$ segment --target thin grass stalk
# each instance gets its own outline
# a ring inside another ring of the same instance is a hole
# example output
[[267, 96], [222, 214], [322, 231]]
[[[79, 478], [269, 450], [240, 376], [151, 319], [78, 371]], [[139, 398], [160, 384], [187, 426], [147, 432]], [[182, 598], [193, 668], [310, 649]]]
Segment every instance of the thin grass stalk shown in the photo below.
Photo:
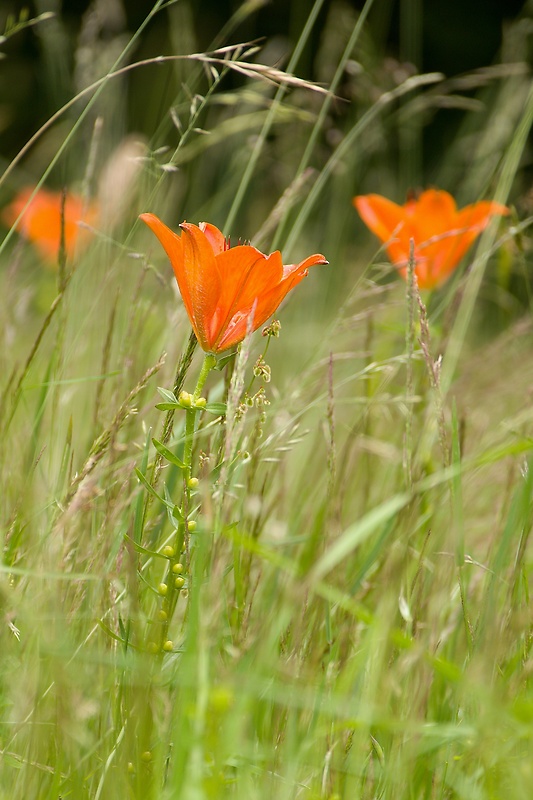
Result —
[[[488, 256], [496, 236], [496, 224], [492, 223], [483, 233], [478, 246], [479, 255], [473, 263], [455, 322], [451, 331], [442, 370], [441, 383], [443, 396], [447, 395], [452, 384], [461, 352], [472, 317], [484, 274]], [[531, 87], [520, 123], [516, 127], [515, 134], [503, 160], [501, 175], [494, 196], [497, 201], [502, 203], [506, 202], [524, 150], [533, 121], [533, 87]]]
[[[329, 87], [329, 92], [325, 97], [307, 143], [294, 177], [293, 182], [298, 183], [307, 168], [316, 144], [325, 122], [336, 92], [345, 70], [346, 65], [358, 40], [374, 0], [366, 0], [355, 24], [347, 44], [340, 59]], [[286, 218], [280, 221], [271, 246], [272, 250], [278, 249], [282, 240], [286, 223]]]
[[393, 90], [383, 93], [370, 109], [368, 109], [352, 128], [329, 158], [319, 174], [291, 228], [291, 232], [284, 246], [288, 254], [292, 251], [314, 206], [324, 189], [325, 185], [339, 162], [352, 149], [354, 144], [361, 135], [379, 115], [382, 111], [396, 100], [414, 89], [440, 81], [443, 77], [441, 73], [430, 73], [423, 75], [411, 77]]
[[[236, 192], [225, 222], [224, 230], [228, 231], [232, 228], [247, 191], [254, 171], [268, 135], [277, 115], [278, 109], [286, 92], [286, 86], [280, 86], [275, 95], [262, 128], [256, 140], [255, 144]], [[287, 72], [292, 73], [297, 65], [304, 48], [308, 40], [317, 18], [325, 0], [315, 0], [313, 6], [287, 66]]]

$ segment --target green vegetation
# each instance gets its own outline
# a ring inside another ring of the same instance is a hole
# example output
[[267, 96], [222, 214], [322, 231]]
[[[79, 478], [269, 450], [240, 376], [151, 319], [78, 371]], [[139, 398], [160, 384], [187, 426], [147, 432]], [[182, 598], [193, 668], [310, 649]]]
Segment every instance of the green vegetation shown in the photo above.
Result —
[[[3, 205], [26, 184], [74, 191], [101, 209], [84, 247], [48, 266], [30, 242], [11, 227], [0, 247], [1, 390], [0, 527], [1, 539], [0, 800], [145, 800], [267, 800], [530, 800], [533, 782], [532, 587], [533, 460], [529, 226], [528, 139], [533, 119], [533, 93], [526, 58], [527, 16], [508, 24], [498, 62], [464, 75], [418, 74], [414, 66], [388, 58], [373, 18], [386, 4], [369, 0], [359, 16], [347, 3], [304, 3], [296, 41], [287, 55], [277, 39], [237, 45], [236, 30], [262, 3], [244, 2], [207, 52], [198, 52], [188, 3], [158, 3], [133, 36], [87, 14], [76, 44], [76, 72], [64, 73], [65, 31], [56, 17], [10, 17], [2, 47], [23, 33], [40, 38], [51, 120], [11, 160], [0, 180]], [[322, 251], [331, 265], [314, 267], [279, 312], [280, 336], [251, 335], [234, 355], [203, 376], [206, 405], [192, 396], [203, 364], [167, 259], [155, 237], [136, 217], [149, 210], [171, 225], [205, 220], [269, 253], [279, 247], [286, 265]], [[430, 296], [401, 280], [350, 204], [354, 194], [378, 192], [400, 203], [410, 185], [433, 184], [452, 193], [460, 206], [486, 197], [511, 206], [511, 216], [493, 220], [450, 281]], [[153, 21], [165, 14], [172, 44], [157, 62], [143, 52]], [[126, 95], [144, 114], [142, 135], [130, 132]], [[298, 76], [312, 58], [318, 84]], [[422, 160], [422, 141], [432, 164]]]

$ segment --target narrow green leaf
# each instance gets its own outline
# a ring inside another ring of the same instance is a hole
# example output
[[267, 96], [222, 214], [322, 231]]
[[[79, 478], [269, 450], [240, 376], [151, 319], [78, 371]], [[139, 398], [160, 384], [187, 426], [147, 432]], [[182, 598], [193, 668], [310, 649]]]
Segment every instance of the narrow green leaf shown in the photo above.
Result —
[[227, 404], [222, 402], [214, 402], [206, 404], [205, 409], [209, 412], [218, 416], [226, 415], [227, 411]]
[[214, 369], [218, 371], [222, 371], [227, 364], [237, 355], [237, 351], [227, 355], [220, 358], [215, 365]]
[[128, 534], [124, 534], [124, 538], [131, 543], [136, 551], [145, 555], [152, 556], [150, 557], [167, 558], [162, 553], [147, 549], [138, 543], [133, 540]]
[[157, 387], [158, 391], [166, 402], [177, 403], [177, 399], [172, 391], [166, 389], [162, 387]]
[[181, 469], [185, 469], [186, 465], [168, 448], [160, 442], [153, 437], [152, 442], [158, 453], [170, 463], [176, 466]]
[[341, 535], [312, 571], [312, 578], [316, 581], [323, 577], [348, 556], [378, 528], [401, 510], [411, 499], [411, 495], [407, 493], [400, 493], [366, 514], [357, 522], [347, 528]]
[[151, 494], [157, 499], [164, 505], [167, 505], [164, 499], [156, 492], [147, 479], [145, 475], [137, 468], [135, 468], [135, 472], [139, 480], [150, 494]]

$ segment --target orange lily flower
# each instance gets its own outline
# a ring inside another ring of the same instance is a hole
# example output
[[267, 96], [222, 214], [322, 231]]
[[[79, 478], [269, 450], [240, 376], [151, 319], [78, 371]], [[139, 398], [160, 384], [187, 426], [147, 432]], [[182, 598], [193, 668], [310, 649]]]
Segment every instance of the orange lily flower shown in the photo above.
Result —
[[[20, 234], [35, 246], [44, 260], [53, 264], [57, 263], [60, 244], [61, 228], [61, 193], [48, 190], [43, 188], [39, 189], [24, 212], [26, 205], [33, 191], [33, 187], [26, 187], [19, 192], [12, 201], [1, 213], [2, 221], [9, 226], [13, 225], [24, 210], [23, 215], [18, 225]], [[74, 194], [67, 194], [65, 204], [64, 226], [65, 232], [65, 248], [67, 257], [72, 258], [76, 248], [86, 246], [91, 232], [77, 224], [81, 221], [91, 224], [95, 223], [99, 215], [95, 205], [86, 206], [82, 198]]]
[[376, 194], [353, 197], [353, 203], [366, 225], [385, 243], [388, 255], [402, 276], [406, 278], [410, 247], [410, 240], [414, 239], [415, 274], [420, 288], [431, 289], [443, 284], [455, 269], [476, 238], [487, 226], [493, 215], [507, 215], [509, 211], [507, 207], [495, 202], [483, 201], [469, 205], [458, 212], [454, 198], [444, 190], [429, 189], [421, 194], [418, 199], [410, 199], [402, 206]]
[[251, 245], [239, 245], [231, 248], [221, 232], [212, 224], [202, 223], [198, 226], [185, 222], [180, 225], [182, 232], [180, 237], [150, 212], [139, 216], [158, 237], [172, 265], [188, 316], [200, 346], [207, 352], [218, 353], [238, 344], [246, 335], [250, 317], [252, 317], [252, 330], [259, 328], [276, 310], [288, 292], [306, 276], [311, 265], [328, 263], [322, 254], [313, 255], [296, 265], [283, 266], [279, 250], [267, 256]]

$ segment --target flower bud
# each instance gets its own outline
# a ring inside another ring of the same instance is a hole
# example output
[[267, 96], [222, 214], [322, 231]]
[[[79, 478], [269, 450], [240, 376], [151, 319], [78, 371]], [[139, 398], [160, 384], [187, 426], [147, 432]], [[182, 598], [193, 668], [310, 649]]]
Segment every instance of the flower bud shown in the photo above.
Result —
[[161, 596], [165, 597], [168, 591], [168, 585], [164, 583], [160, 583], [158, 587], [158, 592]]
[[181, 391], [178, 397], [178, 401], [182, 406], [191, 408], [192, 404], [192, 397], [189, 393], [185, 391]]
[[173, 642], [170, 640], [168, 640], [163, 644], [162, 649], [166, 652], [171, 652], [174, 648]]
[[179, 575], [183, 573], [184, 572], [184, 568], [183, 564], [179, 563], [175, 563], [172, 568], [172, 572], [177, 575]]
[[196, 530], [197, 526], [197, 522], [194, 520], [188, 520], [187, 523], [187, 527], [188, 531], [192, 533]]
[[172, 558], [175, 554], [175, 548], [171, 546], [167, 545], [162, 549], [162, 554], [168, 558]]
[[199, 483], [199, 479], [195, 477], [192, 477], [188, 479], [187, 484], [188, 488], [191, 489], [195, 489], [198, 487]]
[[196, 400], [195, 405], [196, 407], [201, 409], [206, 407], [207, 403], [207, 399], [204, 397], [200, 397]]
[[184, 578], [182, 576], [178, 576], [175, 580], [175, 585], [176, 589], [180, 589], [184, 586], [185, 582]]

